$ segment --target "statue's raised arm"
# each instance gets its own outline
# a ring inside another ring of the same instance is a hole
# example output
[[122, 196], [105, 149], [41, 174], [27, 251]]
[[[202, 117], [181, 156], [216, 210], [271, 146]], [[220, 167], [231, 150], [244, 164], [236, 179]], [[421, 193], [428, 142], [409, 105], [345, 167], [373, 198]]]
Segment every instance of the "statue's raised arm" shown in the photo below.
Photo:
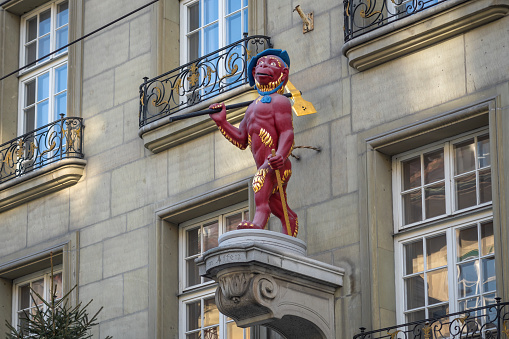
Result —
[[[226, 138], [236, 146], [242, 149], [250, 146], [257, 168], [257, 172], [253, 179], [253, 188], [255, 195], [256, 212], [252, 221], [243, 221], [239, 224], [238, 229], [265, 229], [271, 212], [282, 221], [283, 233], [296, 237], [298, 232], [298, 222], [296, 213], [289, 208], [286, 198], [286, 188], [291, 175], [291, 163], [289, 158], [294, 144], [294, 138], [291, 103], [288, 98], [283, 96], [284, 87], [288, 80], [290, 59], [286, 51], [275, 49], [268, 49], [251, 58], [248, 69], [249, 84], [254, 85], [260, 96], [254, 102], [250, 104], [243, 119], [238, 128], [227, 122], [224, 104], [212, 104], [210, 108], [223, 108], [221, 112], [210, 115]], [[278, 180], [275, 171], [280, 171], [280, 182], [278, 186]], [[274, 149], [275, 155], [271, 154]]]

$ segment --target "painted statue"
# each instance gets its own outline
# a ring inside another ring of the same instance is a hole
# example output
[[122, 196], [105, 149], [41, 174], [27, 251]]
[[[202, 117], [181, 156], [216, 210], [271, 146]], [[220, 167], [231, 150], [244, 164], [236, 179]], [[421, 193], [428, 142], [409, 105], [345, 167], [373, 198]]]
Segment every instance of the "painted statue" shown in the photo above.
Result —
[[284, 87], [288, 80], [290, 61], [287, 52], [277, 49], [267, 49], [252, 58], [248, 66], [248, 75], [250, 86], [254, 85], [260, 96], [250, 104], [238, 128], [230, 124], [226, 119], [226, 109], [224, 103], [210, 105], [211, 109], [223, 108], [220, 112], [209, 115], [215, 122], [226, 139], [240, 149], [245, 149], [249, 146], [252, 152], [257, 168], [252, 184], [255, 195], [256, 212], [252, 221], [243, 221], [238, 225], [237, 229], [265, 229], [271, 212], [282, 221], [283, 233], [296, 237], [298, 232], [298, 222], [297, 215], [288, 206], [286, 196], [286, 188], [291, 175], [291, 163], [289, 158], [294, 144], [294, 138], [292, 108], [290, 100], [283, 95]]

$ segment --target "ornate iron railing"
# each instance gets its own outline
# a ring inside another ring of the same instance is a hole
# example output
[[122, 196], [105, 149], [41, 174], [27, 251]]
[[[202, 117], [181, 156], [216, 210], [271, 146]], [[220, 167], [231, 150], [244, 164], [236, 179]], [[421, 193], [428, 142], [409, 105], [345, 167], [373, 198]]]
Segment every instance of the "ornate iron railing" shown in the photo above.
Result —
[[202, 101], [242, 86], [248, 82], [247, 75], [248, 62], [251, 57], [271, 46], [270, 37], [264, 36], [248, 36], [244, 33], [244, 38], [238, 41], [152, 79], [144, 78], [144, 82], [140, 87], [140, 100], [139, 123], [140, 127], [162, 118], [169, 116], [183, 109], [197, 104]]
[[344, 38], [345, 42], [387, 24], [424, 10], [448, 0], [344, 0]]
[[83, 127], [82, 118], [66, 118], [62, 116], [61, 119], [39, 128], [14, 139], [4, 144], [0, 145], [0, 183], [25, 175], [30, 172], [62, 159], [71, 158], [83, 158]]
[[505, 338], [509, 337], [509, 302], [501, 303], [500, 298], [496, 298], [496, 303], [491, 305], [452, 314], [447, 314], [437, 317], [367, 332], [362, 327], [360, 333], [355, 335], [353, 339], [443, 339], [447, 338], [454, 339], [472, 339], [477, 338], [492, 339]]

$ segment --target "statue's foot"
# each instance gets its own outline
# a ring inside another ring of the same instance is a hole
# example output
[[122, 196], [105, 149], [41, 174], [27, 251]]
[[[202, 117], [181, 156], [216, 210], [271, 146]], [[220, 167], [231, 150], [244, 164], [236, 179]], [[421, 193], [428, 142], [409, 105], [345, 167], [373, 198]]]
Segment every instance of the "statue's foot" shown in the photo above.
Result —
[[258, 226], [249, 221], [242, 221], [237, 227], [237, 229], [263, 229], [263, 227]]

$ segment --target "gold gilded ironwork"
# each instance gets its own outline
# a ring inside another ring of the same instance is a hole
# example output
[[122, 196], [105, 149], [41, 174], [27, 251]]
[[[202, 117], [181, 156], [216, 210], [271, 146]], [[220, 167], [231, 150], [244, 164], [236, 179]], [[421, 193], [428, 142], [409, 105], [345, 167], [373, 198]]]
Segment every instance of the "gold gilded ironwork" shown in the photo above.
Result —
[[506, 324], [507, 322], [507, 320], [504, 320], [503, 324], [503, 328], [502, 331], [507, 335], [505, 336], [509, 337], [509, 329], [508, 329]]
[[[5, 156], [2, 162], [7, 164], [9, 166], [11, 162], [12, 164], [14, 161], [13, 156], [14, 154], [10, 151], [8, 151]], [[10, 162], [9, 161], [10, 158]]]
[[190, 68], [190, 74], [188, 77], [189, 84], [193, 87], [195, 86], [199, 79], [198, 73], [198, 69], [195, 63], [193, 63]]
[[212, 73], [216, 73], [216, 71], [212, 70], [213, 69], [209, 66], [207, 66], [206, 69], [206, 75], [204, 75], [204, 80], [206, 77], [209, 83], [211, 81], [211, 77]]
[[160, 89], [161, 88], [156, 87], [155, 88], [157, 92], [157, 96], [152, 100], [152, 104], [154, 107], [158, 107], [160, 106], [169, 103], [166, 101], [159, 101], [162, 97], [162, 93]]
[[175, 82], [172, 88], [172, 92], [173, 91], [179, 92], [179, 89], [184, 86], [182, 84], [182, 79], [180, 78], [178, 78]]
[[228, 65], [229, 73], [221, 77], [219, 81], [221, 81], [226, 78], [234, 76], [237, 73], [238, 69], [238, 65], [235, 64], [232, 68], [231, 63], [233, 56], [234, 55], [230, 55], [229, 59], [228, 60]]
[[426, 339], [431, 339], [432, 336], [431, 331], [431, 326], [429, 324], [425, 324], [427, 325], [423, 327], [424, 337]]
[[42, 156], [41, 157], [47, 153], [51, 152], [56, 146], [56, 143], [54, 139], [56, 134], [54, 130], [50, 135], [49, 138], [50, 140], [53, 139], [53, 141], [50, 146], [50, 148], [42, 152], [40, 156]]
[[24, 153], [24, 143], [22, 139], [19, 139], [18, 142], [18, 148], [16, 152], [18, 157], [18, 158], [22, 158]]
[[390, 335], [391, 339], [397, 339], [397, 335], [400, 331], [401, 333], [401, 330], [396, 330], [398, 331], [395, 331], [391, 333], [388, 331], [387, 330], [387, 334]]
[[259, 132], [259, 136], [261, 140], [267, 147], [271, 147], [273, 144], [273, 140], [269, 133], [264, 129], [262, 127]]
[[29, 150], [29, 154], [33, 155], [31, 156], [35, 155], [36, 149], [38, 149], [38, 148], [33, 141], [30, 143]]
[[[373, 15], [378, 13], [382, 14], [381, 13], [380, 11], [375, 11], [369, 14], [366, 14], [366, 12], [363, 8], [359, 13], [362, 18], [368, 18]], [[370, 1], [372, 0], [367, 0], [367, 2], [368, 12], [371, 8], [371, 6]]]
[[285, 87], [286, 91], [292, 94], [291, 100], [293, 101], [292, 111], [298, 116], [312, 114], [317, 112], [312, 103], [303, 99], [299, 90], [289, 81], [288, 81]]
[[244, 150], [246, 147], [242, 145], [238, 142], [234, 140], [230, 137], [222, 127], [219, 127], [220, 132], [222, 133], [224, 137], [234, 145], [239, 148], [239, 149]]
[[262, 168], [258, 170], [253, 179], [252, 185], [254, 193], [256, 193], [263, 187], [265, 180], [265, 178], [268, 172], [268, 169], [266, 168]]

